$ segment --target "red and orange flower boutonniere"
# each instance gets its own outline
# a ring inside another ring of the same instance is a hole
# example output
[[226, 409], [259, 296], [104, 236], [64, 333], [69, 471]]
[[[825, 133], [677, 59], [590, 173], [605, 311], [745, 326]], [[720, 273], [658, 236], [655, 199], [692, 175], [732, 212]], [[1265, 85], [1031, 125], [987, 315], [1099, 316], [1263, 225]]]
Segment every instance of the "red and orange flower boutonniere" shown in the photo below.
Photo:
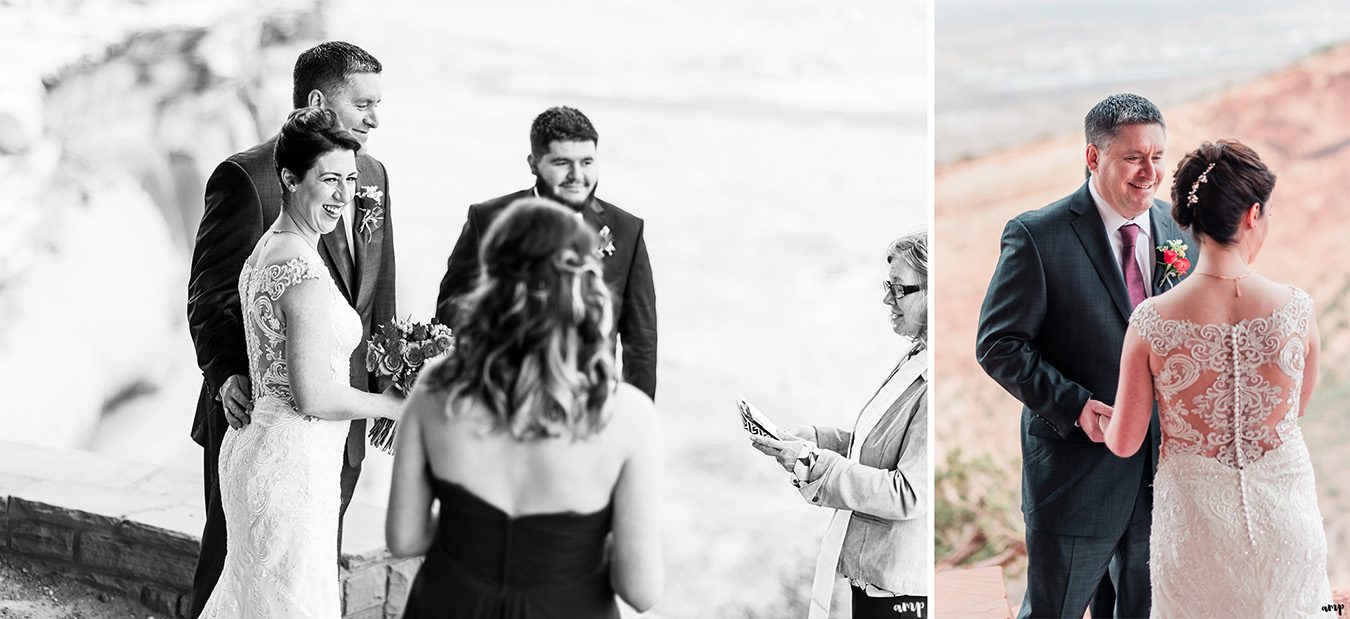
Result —
[[370, 241], [375, 230], [379, 228], [382, 223], [384, 214], [382, 203], [384, 193], [377, 185], [362, 186], [355, 197], [369, 199], [374, 205], [363, 209], [357, 230], [365, 235], [366, 242]]
[[599, 245], [597, 248], [597, 258], [602, 259], [606, 258], [611, 255], [616, 251], [612, 233], [607, 225], [602, 227], [598, 233], [599, 239]]
[[1159, 284], [1166, 284], [1170, 282], [1174, 284], [1182, 277], [1188, 273], [1192, 266], [1187, 256], [1188, 246], [1181, 239], [1167, 241], [1156, 248], [1162, 255], [1163, 268], [1159, 276]]

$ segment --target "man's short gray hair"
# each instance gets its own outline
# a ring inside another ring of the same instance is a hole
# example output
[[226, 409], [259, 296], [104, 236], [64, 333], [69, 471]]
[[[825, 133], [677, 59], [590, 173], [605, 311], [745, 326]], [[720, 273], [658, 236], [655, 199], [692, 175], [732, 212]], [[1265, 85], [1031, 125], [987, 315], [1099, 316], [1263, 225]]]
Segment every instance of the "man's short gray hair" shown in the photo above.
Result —
[[1108, 142], [1119, 134], [1120, 128], [1126, 125], [1143, 124], [1159, 124], [1164, 130], [1166, 127], [1161, 112], [1152, 102], [1145, 98], [1131, 93], [1119, 93], [1108, 97], [1095, 105], [1086, 116], [1084, 122], [1086, 142], [1101, 148], [1106, 148]]

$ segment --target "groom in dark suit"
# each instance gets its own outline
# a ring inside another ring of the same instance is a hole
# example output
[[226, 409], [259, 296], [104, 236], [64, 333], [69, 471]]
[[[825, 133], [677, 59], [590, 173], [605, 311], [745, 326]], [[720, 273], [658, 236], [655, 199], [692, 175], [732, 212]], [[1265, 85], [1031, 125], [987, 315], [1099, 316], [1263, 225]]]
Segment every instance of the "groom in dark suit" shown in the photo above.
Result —
[[531, 152], [526, 161], [536, 180], [533, 187], [470, 206], [461, 234], [448, 259], [447, 271], [440, 285], [436, 314], [441, 323], [450, 324], [456, 309], [456, 298], [472, 289], [479, 275], [479, 243], [496, 215], [518, 199], [535, 196], [551, 199], [576, 211], [601, 237], [604, 278], [613, 298], [615, 329], [622, 347], [623, 378], [654, 399], [656, 386], [657, 322], [654, 286], [643, 234], [644, 220], [594, 196], [598, 180], [597, 146], [598, 134], [587, 117], [571, 107], [553, 107], [536, 116], [530, 131]]
[[990, 376], [1021, 402], [1022, 498], [1028, 553], [1027, 589], [1019, 617], [1082, 617], [1090, 602], [1094, 616], [1147, 617], [1151, 603], [1148, 566], [1153, 477], [1159, 440], [1156, 411], [1145, 447], [1131, 458], [1116, 458], [1101, 442], [1100, 417], [1110, 415], [1117, 388], [1120, 355], [1130, 312], [1145, 297], [1161, 294], [1177, 282], [1167, 274], [1158, 246], [1183, 237], [1166, 203], [1153, 198], [1163, 178], [1162, 157], [1166, 129], [1160, 111], [1149, 101], [1136, 95], [1118, 93], [1097, 104], [1085, 118], [1088, 181], [1074, 193], [1041, 209], [1024, 213], [1009, 221], [1002, 234], [1000, 257], [981, 309], [976, 348], [979, 363]]
[[[227, 426], [238, 428], [248, 424], [252, 401], [238, 284], [243, 263], [281, 210], [281, 186], [273, 155], [277, 137], [265, 141], [220, 163], [207, 181], [204, 213], [195, 243], [188, 289], [188, 317], [198, 361], [204, 376], [191, 435], [203, 448], [207, 516], [193, 588], [192, 618], [199, 616], [223, 569], [226, 546], [225, 520], [221, 505], [217, 461]], [[389, 386], [365, 369], [365, 341], [378, 325], [389, 323], [395, 313], [395, 267], [387, 176], [384, 165], [367, 153], [365, 146], [369, 132], [380, 126], [376, 110], [381, 98], [379, 61], [357, 46], [332, 40], [303, 52], [296, 61], [293, 78], [293, 106], [321, 106], [332, 110], [362, 146], [356, 157], [360, 189], [352, 204], [348, 205], [334, 231], [321, 237], [319, 251], [339, 289], [360, 316], [366, 336], [352, 356], [350, 385], [373, 393]], [[365, 419], [351, 423], [341, 477], [339, 525], [355, 489], [365, 451]]]

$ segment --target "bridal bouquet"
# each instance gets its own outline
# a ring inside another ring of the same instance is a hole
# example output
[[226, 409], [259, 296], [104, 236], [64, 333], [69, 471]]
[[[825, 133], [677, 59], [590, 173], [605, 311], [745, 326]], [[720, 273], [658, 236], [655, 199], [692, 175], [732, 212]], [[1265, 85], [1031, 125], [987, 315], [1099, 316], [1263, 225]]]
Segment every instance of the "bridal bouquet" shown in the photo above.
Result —
[[[449, 328], [433, 319], [429, 324], [395, 318], [369, 339], [366, 360], [367, 370], [383, 377], [391, 377], [395, 387], [406, 396], [410, 394], [420, 371], [427, 360], [449, 351], [455, 343]], [[369, 436], [372, 445], [388, 453], [392, 453], [397, 424], [392, 420], [381, 418], [372, 423]]]

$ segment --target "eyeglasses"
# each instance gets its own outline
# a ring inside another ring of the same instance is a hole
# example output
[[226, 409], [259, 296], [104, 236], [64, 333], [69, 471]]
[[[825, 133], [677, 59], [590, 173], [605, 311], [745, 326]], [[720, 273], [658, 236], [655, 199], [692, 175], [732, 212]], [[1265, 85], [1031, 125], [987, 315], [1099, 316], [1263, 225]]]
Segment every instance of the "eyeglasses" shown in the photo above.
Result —
[[910, 285], [896, 284], [890, 281], [883, 281], [883, 289], [885, 293], [891, 295], [897, 300], [902, 298], [907, 295], [917, 293], [925, 288], [921, 285]]

